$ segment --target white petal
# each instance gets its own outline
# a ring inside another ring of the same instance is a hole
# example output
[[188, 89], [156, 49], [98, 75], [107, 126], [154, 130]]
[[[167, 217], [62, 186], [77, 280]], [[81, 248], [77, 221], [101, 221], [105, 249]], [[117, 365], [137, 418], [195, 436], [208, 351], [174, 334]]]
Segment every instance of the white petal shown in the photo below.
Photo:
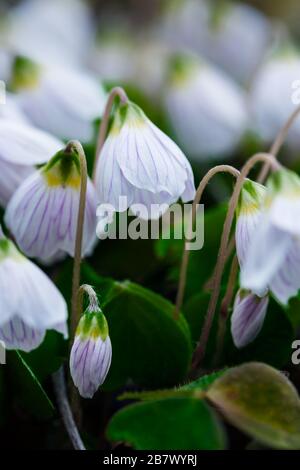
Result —
[[35, 171], [35, 169], [33, 166], [25, 165], [20, 165], [8, 162], [0, 158], [0, 206], [5, 208], [10, 199], [16, 190], [27, 177]]
[[0, 327], [0, 340], [4, 341], [6, 350], [20, 350], [25, 352], [29, 352], [35, 349], [43, 342], [45, 336], [46, 330], [41, 331], [34, 329], [30, 327], [22, 320], [17, 316], [16, 316], [8, 322]]
[[249, 250], [249, 247], [258, 227], [259, 221], [261, 217], [261, 213], [259, 210], [255, 210], [246, 214], [239, 215], [236, 224], [235, 234], [236, 248], [238, 260], [241, 267], [243, 266]]
[[184, 191], [187, 178], [187, 173], [185, 159], [180, 150], [175, 144], [171, 146], [169, 142], [171, 140], [157, 128], [146, 120], [138, 126], [124, 125], [122, 129], [120, 138], [124, 138], [124, 143], [117, 155], [117, 159], [122, 172], [127, 180], [134, 186], [140, 189], [144, 189], [154, 193], [165, 192], [178, 199]]
[[108, 336], [104, 342], [100, 337], [96, 340], [90, 339], [83, 339], [79, 336], [77, 336], [72, 347], [70, 358], [70, 369], [72, 378], [74, 383], [78, 389], [81, 396], [85, 398], [92, 398], [93, 396], [105, 379], [109, 369], [112, 355], [110, 338]]
[[1, 158], [9, 163], [13, 163], [21, 165], [35, 165], [45, 163], [58, 151], [63, 147], [63, 143], [49, 134], [23, 123], [6, 119], [0, 119], [0, 152]]
[[271, 222], [277, 227], [282, 230], [288, 231], [291, 234], [298, 236], [300, 236], [300, 197], [289, 197], [282, 195], [276, 197], [271, 206], [269, 211], [270, 217]]
[[11, 257], [6, 257], [0, 263], [0, 326], [4, 325], [16, 316], [25, 323], [27, 327], [31, 327], [35, 330], [42, 332], [48, 329], [55, 329], [60, 332], [63, 331], [67, 337], [67, 330], [61, 326], [66, 323], [67, 317], [67, 308], [65, 300], [54, 284], [44, 273], [44, 272], [30, 261], [20, 255], [15, 259]]
[[264, 290], [267, 288], [271, 280], [277, 272], [279, 268], [290, 248], [293, 241], [289, 234], [274, 227], [264, 215], [253, 237], [245, 260], [241, 272], [241, 287], [251, 290], [259, 295]]
[[122, 207], [123, 210], [130, 206], [133, 201], [134, 193], [135, 188], [129, 183], [123, 175], [119, 167], [117, 160], [117, 154], [119, 149], [123, 142], [122, 140], [114, 136], [109, 136], [106, 140], [100, 155], [97, 166], [96, 177], [97, 199], [100, 204], [110, 203], [116, 211], [120, 211], [120, 196], [127, 196], [127, 207]]
[[242, 296], [240, 292], [238, 292], [235, 300], [233, 312], [231, 319], [231, 330], [234, 343], [237, 348], [240, 348], [244, 347], [256, 338], [262, 327], [266, 314], [269, 300], [267, 296], [260, 298], [254, 294], [250, 293], [244, 296]]
[[[41, 173], [37, 172], [23, 183], [13, 196], [8, 205], [5, 217], [6, 223], [23, 252], [28, 256], [47, 260], [61, 251], [66, 251], [70, 256], [74, 255], [79, 199], [79, 190], [67, 186], [49, 187]], [[90, 248], [95, 239], [96, 221], [96, 198], [94, 189], [89, 179], [88, 183], [83, 240], [83, 257]]]
[[[100, 82], [99, 82], [92, 77], [76, 70], [72, 70], [59, 68], [51, 68], [46, 70], [45, 74], [38, 89], [23, 94], [20, 99], [21, 106], [35, 125], [63, 139], [77, 139], [83, 142], [89, 142], [93, 137], [94, 130], [93, 125], [93, 121], [102, 115], [106, 100], [106, 96]], [[43, 111], [47, 108], [47, 114]]]
[[295, 240], [292, 244], [290, 248], [278, 270], [275, 276], [271, 279], [270, 284], [270, 289], [275, 296], [282, 304], [287, 305], [290, 298], [296, 296], [300, 288], [300, 245], [299, 241]]

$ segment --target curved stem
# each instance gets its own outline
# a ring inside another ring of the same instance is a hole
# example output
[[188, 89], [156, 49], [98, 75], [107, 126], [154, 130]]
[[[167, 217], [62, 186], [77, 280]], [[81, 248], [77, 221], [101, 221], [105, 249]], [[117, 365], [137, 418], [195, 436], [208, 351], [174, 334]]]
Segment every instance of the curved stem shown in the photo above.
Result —
[[85, 212], [86, 199], [87, 181], [87, 167], [85, 153], [79, 141], [71, 141], [67, 144], [67, 148], [74, 151], [74, 150], [78, 153], [80, 164], [81, 184], [80, 189], [79, 204], [76, 233], [73, 270], [72, 286], [71, 309], [71, 339], [73, 339], [79, 318], [77, 299], [77, 295], [80, 285], [80, 271], [82, 248], [83, 231]]
[[78, 291], [77, 300], [78, 310], [81, 311], [83, 310], [82, 306], [83, 302], [83, 298], [84, 294], [87, 294], [89, 299], [89, 303], [92, 310], [95, 311], [99, 308], [98, 303], [98, 299], [97, 295], [95, 291], [91, 286], [87, 284], [82, 284], [84, 285], [81, 285]]
[[69, 402], [67, 396], [65, 380], [63, 366], [61, 366], [59, 370], [52, 374], [52, 378], [54, 390], [56, 396], [57, 404], [63, 420], [66, 429], [73, 446], [75, 450], [86, 450], [86, 449], [82, 441], [74, 420]]
[[209, 182], [212, 177], [218, 173], [225, 172], [229, 173], [236, 177], [240, 176], [239, 175], [239, 171], [233, 167], [229, 165], [218, 165], [208, 171], [201, 181], [197, 189], [195, 197], [192, 206], [192, 215], [190, 219], [189, 218], [188, 234], [184, 241], [184, 249], [182, 257], [179, 280], [177, 295], [176, 300], [176, 305], [174, 313], [174, 319], [177, 320], [179, 316], [180, 311], [183, 301], [186, 282], [187, 269], [188, 267], [190, 252], [187, 248], [187, 244], [192, 232], [193, 227], [195, 223], [197, 208], [197, 206], [200, 202], [205, 188]]
[[265, 162], [271, 164], [276, 168], [280, 167], [275, 157], [266, 153], [258, 153], [248, 160], [242, 169], [240, 174], [237, 179], [229, 204], [229, 206], [225, 220], [221, 240], [216, 266], [212, 293], [210, 300], [206, 317], [197, 348], [194, 355], [193, 368], [196, 368], [203, 358], [205, 353], [210, 331], [220, 292], [220, 286], [224, 268], [226, 261], [226, 255], [228, 242], [231, 228], [234, 217], [236, 206], [238, 202], [239, 195], [246, 177], [254, 165], [258, 162]]
[[[300, 105], [290, 116], [277, 135], [273, 144], [272, 145], [269, 153], [276, 158], [284, 142], [287, 137], [289, 131], [294, 122], [300, 113]], [[268, 173], [270, 166], [267, 161], [262, 168], [257, 180], [258, 182], [263, 183]]]
[[93, 180], [95, 179], [97, 163], [106, 138], [108, 127], [111, 111], [116, 97], [119, 97], [120, 101], [125, 104], [129, 101], [126, 93], [123, 88], [119, 87], [114, 87], [111, 91], [108, 97], [107, 101], [101, 122], [98, 135], [96, 148], [96, 152], [93, 170]]

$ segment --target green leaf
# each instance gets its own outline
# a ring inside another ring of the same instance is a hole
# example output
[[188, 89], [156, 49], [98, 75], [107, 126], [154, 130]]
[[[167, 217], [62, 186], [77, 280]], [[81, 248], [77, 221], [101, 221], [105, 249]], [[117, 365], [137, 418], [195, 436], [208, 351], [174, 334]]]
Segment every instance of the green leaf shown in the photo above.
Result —
[[286, 314], [291, 323], [295, 331], [295, 333], [300, 325], [300, 297], [298, 293], [298, 296], [291, 299], [290, 300], [288, 306], [286, 310]]
[[[216, 260], [224, 221], [227, 210], [227, 204], [223, 204], [211, 209], [205, 210], [204, 227], [204, 247], [200, 250], [191, 251], [187, 275], [186, 291], [185, 294], [186, 299], [199, 292], [205, 283], [212, 274]], [[159, 239], [156, 244], [156, 253], [162, 258], [169, 262], [170, 266], [168, 276], [174, 283], [178, 283], [179, 270], [183, 249], [183, 240], [175, 240], [173, 239], [167, 240]]]
[[204, 391], [208, 389], [214, 382], [216, 380], [223, 375], [226, 371], [226, 369], [224, 369], [217, 371], [213, 372], [210, 374], [205, 375], [191, 382], [180, 388], [180, 390], [192, 391], [195, 390]]
[[47, 331], [46, 337], [41, 345], [36, 349], [29, 353], [21, 352], [20, 354], [30, 368], [38, 379], [39, 381], [43, 381], [51, 374], [59, 368], [67, 356], [67, 341], [64, 340], [63, 336], [55, 331]]
[[130, 378], [135, 384], [151, 389], [176, 385], [185, 379], [191, 359], [191, 347], [190, 332], [183, 316], [179, 317], [178, 322], [173, 319], [174, 306], [162, 297], [142, 287], [130, 282], [115, 283], [102, 306], [108, 322], [113, 349], [112, 365], [104, 388], [116, 389], [126, 384]]
[[107, 431], [107, 435], [110, 440], [116, 442], [121, 441], [129, 444], [136, 449], [143, 450], [197, 450], [204, 449], [208, 450], [225, 448], [225, 438], [222, 426], [214, 412], [201, 400], [194, 398], [170, 398], [166, 399], [144, 402], [128, 406], [114, 415], [109, 424]]
[[7, 363], [9, 367], [10, 378], [17, 401], [26, 407], [35, 417], [46, 419], [52, 416], [54, 411], [54, 407], [51, 401], [42, 386], [25, 360], [18, 351], [12, 351], [7, 354]]
[[281, 373], [268, 365], [260, 363], [250, 363], [230, 369], [214, 382], [207, 392], [207, 396], [222, 412], [229, 421], [243, 431], [258, 441], [271, 447], [286, 449], [300, 449], [300, 401], [296, 390], [289, 380]]

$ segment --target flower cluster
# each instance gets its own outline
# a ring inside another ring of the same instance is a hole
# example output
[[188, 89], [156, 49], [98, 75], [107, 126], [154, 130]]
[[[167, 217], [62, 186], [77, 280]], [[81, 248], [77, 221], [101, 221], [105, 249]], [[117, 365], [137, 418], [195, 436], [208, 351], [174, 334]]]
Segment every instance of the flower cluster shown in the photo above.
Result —
[[300, 288], [300, 228], [299, 224], [300, 202], [300, 178], [294, 173], [286, 169], [280, 169], [271, 174], [265, 187], [248, 179], [244, 184], [240, 197], [237, 211], [236, 240], [237, 253], [241, 269], [241, 287], [247, 290], [237, 294], [232, 321], [232, 331], [234, 340], [237, 346], [245, 345], [256, 337], [262, 325], [266, 313], [268, 292], [272, 294], [282, 305], [287, 305], [290, 299], [295, 296]]

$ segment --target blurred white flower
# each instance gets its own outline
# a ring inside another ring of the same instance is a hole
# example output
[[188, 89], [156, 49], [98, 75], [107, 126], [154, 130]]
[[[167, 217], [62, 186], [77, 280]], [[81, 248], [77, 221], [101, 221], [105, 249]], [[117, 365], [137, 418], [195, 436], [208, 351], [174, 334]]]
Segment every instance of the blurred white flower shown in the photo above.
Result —
[[0, 119], [4, 118], [12, 121], [16, 121], [21, 122], [25, 124], [30, 124], [29, 120], [18, 104], [17, 100], [15, 95], [6, 91], [6, 97], [5, 102], [4, 104], [0, 104]]
[[73, 381], [75, 385], [78, 389], [81, 396], [85, 398], [92, 398], [98, 389], [104, 382], [110, 367], [112, 355], [112, 348], [108, 330], [108, 325], [105, 317], [99, 307], [90, 305], [81, 318], [76, 331], [74, 343], [71, 350], [70, 359], [70, 370]]
[[64, 65], [68, 64], [70, 65], [85, 61], [86, 57], [86, 52], [89, 48], [93, 39], [94, 33], [94, 29], [89, 9], [83, 1], [79, 0], [53, 0], [49, 1], [31, 0], [26, 0], [10, 10], [7, 18], [4, 19], [4, 29], [1, 39], [2, 44], [5, 44], [17, 52], [18, 54], [27, 56], [44, 64], [54, 63]]
[[244, 347], [255, 339], [259, 333], [263, 325], [267, 310], [269, 299], [268, 295], [261, 298], [248, 291], [244, 291], [240, 289], [236, 296], [233, 309], [233, 313], [231, 317], [231, 331], [234, 343], [237, 348], [242, 348]]
[[287, 304], [290, 298], [296, 295], [300, 287], [300, 178], [294, 173], [286, 169], [282, 169], [273, 173], [270, 177], [267, 185], [268, 191], [262, 205], [262, 213], [249, 245], [242, 267], [241, 276], [241, 287], [257, 292], [269, 288], [281, 303]]
[[[293, 94], [297, 91], [293, 89], [293, 83], [300, 78], [300, 57], [294, 53], [289, 52], [275, 57], [269, 61], [262, 67], [255, 80], [250, 94], [251, 112], [253, 129], [266, 144], [273, 142], [279, 130], [285, 123], [291, 114], [296, 108], [297, 104], [293, 99]], [[296, 120], [290, 130], [286, 139], [286, 143], [291, 151], [296, 152], [300, 150], [300, 121]]]
[[259, 11], [247, 5], [229, 2], [212, 2], [200, 0], [179, 1], [175, 0], [176, 6], [171, 7], [166, 15], [166, 20], [162, 27], [163, 36], [168, 39], [173, 46], [188, 48], [201, 54], [221, 67], [238, 81], [244, 83], [251, 79], [262, 61], [272, 41], [272, 26], [269, 20]]
[[[75, 149], [66, 149], [59, 152], [43, 167], [27, 178], [14, 194], [9, 203], [5, 215], [5, 223], [13, 235], [18, 245], [27, 256], [39, 258], [48, 262], [53, 256], [60, 257], [62, 251], [74, 256], [75, 241], [79, 203], [81, 180], [79, 159]], [[89, 254], [95, 242], [96, 218], [96, 197], [94, 188], [90, 180], [88, 179], [82, 249], [83, 255]]]
[[175, 57], [172, 67], [170, 81], [165, 91], [165, 102], [169, 117], [178, 137], [180, 143], [191, 158], [202, 160], [229, 156], [237, 147], [246, 129], [247, 123], [247, 109], [244, 94], [240, 88], [219, 70], [204, 62], [188, 56]]
[[111, 22], [110, 24], [109, 32], [104, 32], [99, 38], [92, 48], [89, 61], [91, 69], [95, 71], [103, 80], [115, 83], [132, 83], [136, 67], [136, 50], [138, 46], [127, 27], [122, 24], [118, 23], [117, 28], [111, 28]]
[[[95, 182], [99, 204], [110, 203], [116, 211], [123, 211], [130, 207], [135, 214], [134, 204], [143, 204], [151, 214], [151, 218], [158, 218], [169, 206], [181, 197], [184, 202], [192, 200], [195, 194], [194, 180], [191, 167], [187, 159], [175, 143], [149, 120], [138, 106], [130, 102], [125, 104], [120, 104], [115, 113], [112, 125], [98, 160]], [[127, 196], [126, 207], [120, 207], [120, 196]]]
[[[15, 117], [14, 120], [2, 118], [0, 113], [0, 205], [5, 207], [12, 195], [26, 178], [35, 171], [35, 165], [39, 165], [48, 161], [63, 145], [63, 143], [49, 134], [37, 129]], [[5, 111], [4, 114], [10, 114], [13, 118], [13, 110], [9, 102], [2, 107], [7, 109], [10, 108], [9, 112]], [[0, 110], [2, 111], [1, 105]]]
[[2, 235], [0, 239], [0, 339], [4, 342], [7, 349], [18, 349], [28, 352], [38, 347], [42, 342], [47, 330], [56, 330], [68, 338], [67, 319], [67, 306], [65, 300], [51, 280], [35, 265], [20, 253], [12, 242]]
[[[25, 58], [17, 57], [13, 66], [11, 80], [14, 90], [18, 92], [18, 103], [26, 114], [35, 125], [63, 139], [76, 139], [87, 143], [93, 138], [94, 130], [94, 120], [101, 117], [105, 105], [106, 95], [101, 83], [92, 76], [82, 71], [59, 67], [40, 67]], [[26, 69], [30, 69], [30, 73], [25, 73]]]

